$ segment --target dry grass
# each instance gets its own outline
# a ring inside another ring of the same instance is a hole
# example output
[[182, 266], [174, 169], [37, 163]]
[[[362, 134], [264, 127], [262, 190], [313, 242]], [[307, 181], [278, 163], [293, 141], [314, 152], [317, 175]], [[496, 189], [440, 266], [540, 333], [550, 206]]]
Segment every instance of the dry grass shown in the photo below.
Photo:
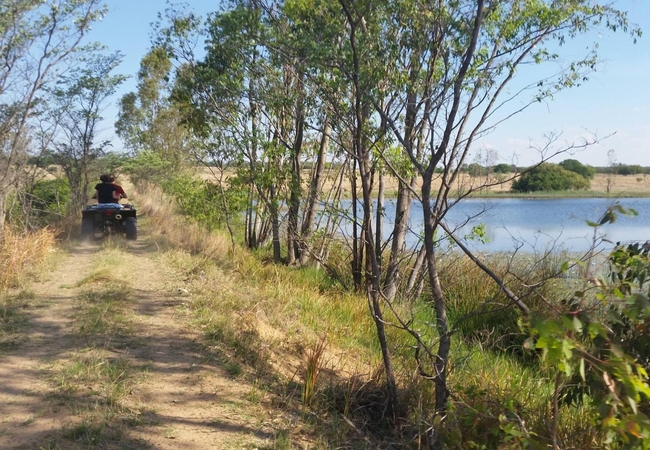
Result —
[[[598, 173], [590, 183], [590, 191], [584, 191], [587, 195], [600, 196], [608, 195], [607, 186], [610, 186], [609, 196], [650, 196], [650, 177], [642, 174], [638, 175], [613, 175]], [[508, 194], [511, 188], [512, 181], [504, 181], [512, 179], [513, 173], [473, 177], [465, 173], [461, 173], [457, 179], [454, 190], [468, 191], [467, 189], [478, 189], [481, 185], [499, 183], [495, 185], [479, 189], [478, 194]], [[398, 188], [398, 180], [393, 177], [385, 177], [384, 181], [385, 193], [388, 197], [395, 196]], [[217, 181], [212, 168], [197, 168], [199, 177], [206, 180]], [[322, 189], [326, 192], [333, 189], [337, 174], [331, 171]], [[437, 191], [441, 185], [441, 178], [436, 176], [432, 183], [432, 190]], [[349, 196], [350, 188], [350, 182], [344, 181], [343, 193]], [[305, 170], [302, 175], [303, 180], [308, 184], [310, 172]], [[235, 172], [226, 172], [227, 177], [233, 177]], [[420, 186], [419, 182], [415, 190], [419, 190]]]
[[4, 231], [3, 235], [3, 239], [0, 244], [0, 294], [6, 292], [8, 289], [18, 287], [27, 274], [39, 267], [54, 248], [55, 242], [55, 233], [49, 229], [40, 230], [29, 234], [19, 233], [7, 227]]
[[224, 235], [212, 234], [208, 233], [197, 225], [180, 216], [175, 212], [172, 199], [165, 195], [158, 187], [151, 187], [145, 192], [138, 193], [138, 213], [147, 217], [147, 223], [152, 235], [156, 236], [153, 241], [160, 247], [171, 248], [182, 248], [194, 255], [202, 255], [223, 264], [228, 263], [233, 252], [231, 244]]

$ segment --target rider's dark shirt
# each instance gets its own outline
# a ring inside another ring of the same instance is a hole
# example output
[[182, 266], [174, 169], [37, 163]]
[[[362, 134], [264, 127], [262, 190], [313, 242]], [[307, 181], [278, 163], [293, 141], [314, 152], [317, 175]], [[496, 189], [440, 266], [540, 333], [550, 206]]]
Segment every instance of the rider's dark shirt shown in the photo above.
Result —
[[114, 197], [114, 193], [116, 190], [116, 186], [111, 183], [101, 183], [94, 186], [97, 191], [97, 197], [98, 203], [116, 203], [118, 200]]

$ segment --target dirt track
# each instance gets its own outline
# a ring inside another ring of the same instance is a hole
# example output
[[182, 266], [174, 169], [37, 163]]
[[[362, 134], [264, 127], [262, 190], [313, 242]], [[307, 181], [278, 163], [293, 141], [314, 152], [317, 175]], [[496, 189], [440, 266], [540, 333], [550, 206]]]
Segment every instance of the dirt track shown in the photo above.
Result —
[[256, 387], [228, 374], [191, 326], [191, 318], [186, 304], [190, 296], [179, 277], [144, 235], [139, 241], [77, 243], [60, 257], [56, 266], [18, 298], [20, 320], [15, 330], [0, 337], [0, 449], [71, 449], [75, 448], [130, 449], [212, 449], [273, 448], [278, 436], [271, 414], [264, 406]]

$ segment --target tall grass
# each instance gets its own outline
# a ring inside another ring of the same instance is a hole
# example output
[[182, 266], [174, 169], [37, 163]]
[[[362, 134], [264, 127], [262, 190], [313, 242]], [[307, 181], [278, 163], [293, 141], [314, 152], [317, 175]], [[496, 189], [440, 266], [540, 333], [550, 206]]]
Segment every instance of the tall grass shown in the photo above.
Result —
[[233, 251], [231, 243], [226, 236], [218, 233], [208, 233], [197, 224], [177, 214], [174, 207], [173, 199], [163, 193], [161, 189], [154, 186], [149, 186], [146, 191], [138, 192], [138, 211], [147, 217], [147, 224], [154, 236], [154, 243], [163, 249], [176, 248], [182, 248], [195, 255], [200, 255], [205, 258], [224, 264], [232, 262]]
[[46, 228], [27, 234], [18, 232], [7, 226], [0, 237], [0, 280], [0, 294], [5, 293], [8, 289], [18, 287], [28, 274], [39, 267], [45, 260], [54, 247], [55, 241], [55, 233], [51, 230]]
[[9, 293], [13, 289], [23, 287], [27, 278], [42, 266], [48, 256], [53, 249], [55, 241], [54, 234], [51, 230], [45, 229], [28, 234], [20, 233], [6, 226], [0, 241], [0, 347], [4, 341], [2, 337], [6, 332], [15, 331], [19, 325], [26, 323], [22, 308], [34, 295], [25, 289], [20, 292]]

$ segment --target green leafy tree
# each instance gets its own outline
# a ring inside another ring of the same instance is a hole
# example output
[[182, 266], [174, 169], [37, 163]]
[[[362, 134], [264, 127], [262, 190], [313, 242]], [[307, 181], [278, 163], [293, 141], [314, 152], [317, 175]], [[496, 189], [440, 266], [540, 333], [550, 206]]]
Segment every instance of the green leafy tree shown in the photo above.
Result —
[[590, 180], [594, 178], [596, 170], [593, 166], [585, 165], [578, 161], [574, 159], [567, 159], [559, 163], [559, 166], [567, 170], [577, 173], [582, 176], [586, 179]]
[[111, 74], [122, 61], [122, 56], [119, 52], [106, 56], [98, 53], [83, 60], [84, 65], [61, 78], [52, 93], [54, 100], [52, 106], [53, 120], [58, 126], [59, 131], [54, 139], [52, 153], [55, 162], [61, 166], [68, 180], [70, 191], [70, 211], [77, 211], [88, 202], [88, 194], [92, 178], [89, 170], [92, 162], [104, 154], [105, 148], [111, 144], [107, 141], [97, 142], [98, 127], [103, 119], [101, 115], [109, 99], [126, 79], [124, 75]]
[[[90, 29], [92, 23], [102, 18], [106, 10], [100, 0], [65, 0], [50, 2], [27, 0], [9, 0], [0, 2], [0, 88], [0, 236], [4, 228], [6, 200], [13, 191], [21, 189], [20, 181], [27, 155], [44, 149], [41, 143], [50, 139], [51, 130], [42, 130], [38, 122], [43, 120], [41, 97], [46, 87], [51, 86], [81, 53], [96, 49], [96, 45], [82, 46], [82, 41]], [[45, 133], [34, 135], [39, 128]]]
[[162, 47], [158, 46], [149, 51], [142, 59], [138, 76], [137, 91], [125, 94], [120, 100], [118, 118], [115, 124], [116, 133], [125, 142], [126, 146], [136, 153], [143, 152], [155, 152], [163, 159], [170, 162], [170, 170], [179, 170], [184, 161], [189, 159], [188, 150], [187, 130], [182, 122], [182, 116], [179, 110], [170, 99], [172, 86], [170, 80], [172, 68], [172, 63], [168, 52]]
[[576, 172], [567, 170], [558, 165], [550, 163], [542, 163], [542, 164], [524, 172], [519, 179], [513, 182], [512, 186], [512, 190], [516, 192], [558, 191], [569, 190], [580, 190], [589, 188], [589, 181]]
[[504, 163], [500, 163], [493, 166], [492, 170], [494, 173], [501, 174], [505, 174], [509, 173], [516, 172], [516, 166], [509, 164]]
[[484, 176], [488, 173], [488, 168], [487, 168], [483, 166], [478, 163], [472, 163], [467, 166], [467, 173], [471, 176], [475, 177]]
[[[625, 15], [609, 6], [590, 1], [529, 1], [497, 2], [477, 0], [429, 3], [421, 2], [393, 2], [386, 8], [392, 24], [377, 28], [380, 32], [357, 46], [359, 55], [376, 63], [367, 80], [378, 79], [373, 105], [405, 152], [421, 179], [421, 188], [417, 195], [422, 204], [427, 277], [436, 316], [437, 350], [428, 352], [430, 345], [419, 343], [417, 352], [419, 368], [436, 386], [435, 409], [443, 415], [449, 393], [447, 385], [447, 363], [451, 349], [451, 336], [445, 291], [440, 281], [435, 233], [444, 231], [454, 237], [454, 233], [444, 219], [457, 200], [491, 183], [456, 187], [459, 170], [467, 161], [475, 140], [509, 117], [584, 81], [597, 62], [596, 51], [584, 58], [564, 63], [556, 51], [557, 43], [588, 32], [599, 25], [628, 29]], [[538, 65], [540, 74], [549, 66], [554, 68], [549, 78], [541, 75], [537, 82], [529, 84], [519, 95], [522, 106], [508, 112], [506, 107], [512, 99], [506, 94], [523, 66], [528, 64]], [[459, 247], [501, 286], [511, 300], [512, 305], [525, 313], [528, 309], [487, 266], [458, 239]], [[589, 144], [571, 144], [567, 147], [556, 146], [558, 139], [550, 139], [543, 147], [544, 159], [560, 152]], [[408, 137], [414, 124], [422, 129], [424, 146], [421, 153]], [[361, 3], [349, 6], [368, 22], [366, 15], [377, 10], [376, 5], [366, 11]], [[404, 113], [411, 105], [416, 106], [415, 121], [407, 121]], [[361, 27], [357, 31], [360, 35], [373, 28]], [[441, 188], [435, 191], [433, 182], [437, 179]], [[555, 70], [557, 63], [563, 64], [560, 71]], [[435, 173], [438, 166], [443, 168], [442, 173]], [[359, 71], [349, 70], [356, 75]]]
[[616, 168], [616, 172], [620, 175], [632, 175], [639, 174], [643, 173], [643, 168], [639, 165], [618, 164]]

